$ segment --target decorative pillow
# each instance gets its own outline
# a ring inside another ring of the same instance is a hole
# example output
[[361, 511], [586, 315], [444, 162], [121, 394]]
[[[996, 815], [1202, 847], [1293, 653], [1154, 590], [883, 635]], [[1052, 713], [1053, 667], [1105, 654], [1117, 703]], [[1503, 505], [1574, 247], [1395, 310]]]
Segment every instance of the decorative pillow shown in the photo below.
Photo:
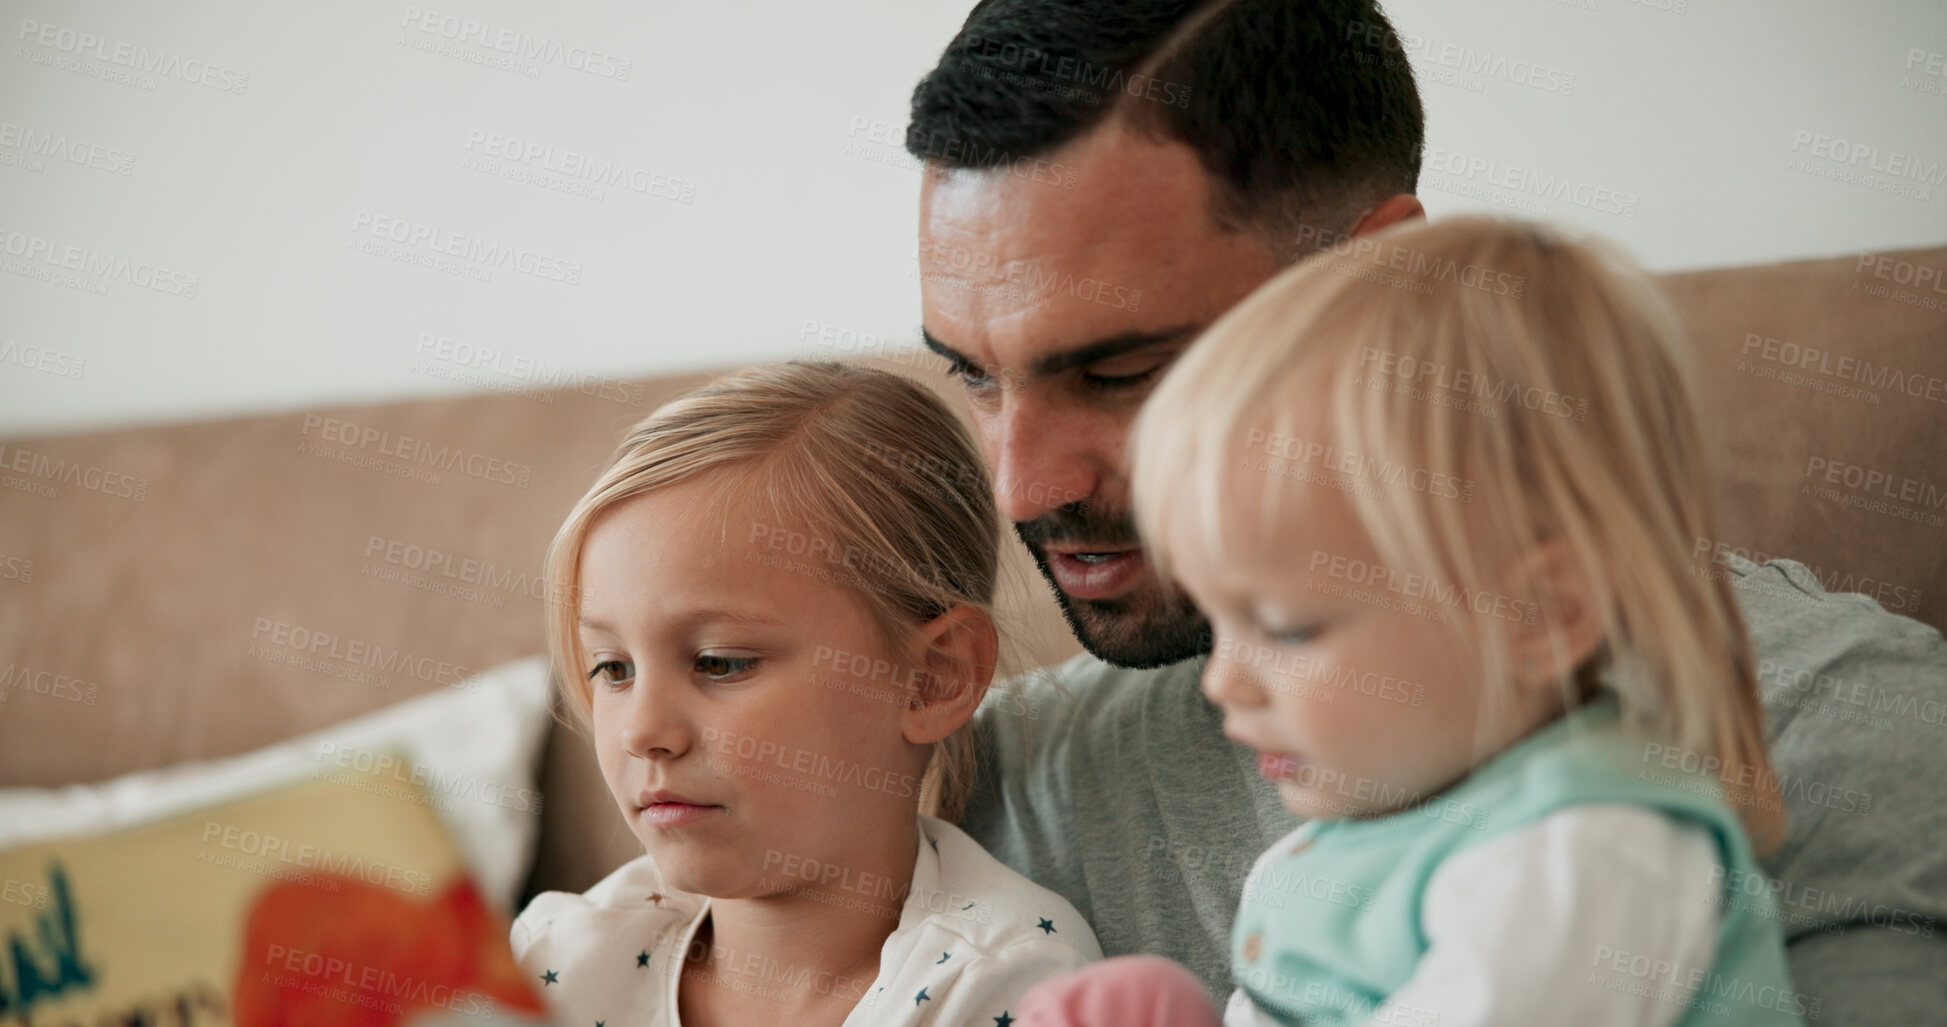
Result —
[[328, 780], [308, 780], [104, 833], [36, 842], [0, 851], [0, 944], [10, 965], [0, 971], [0, 1014], [24, 1027], [88, 1024], [230, 1023], [240, 1027], [289, 1027], [302, 1024], [371, 1027], [541, 1027], [545, 1011], [532, 980], [511, 956], [507, 921], [490, 910], [430, 801], [400, 801], [423, 790], [373, 769]]
[[306, 780], [329, 782], [434, 808], [459, 849], [489, 903], [504, 916], [512, 909], [537, 840], [543, 797], [536, 786], [539, 756], [551, 717], [546, 660], [533, 656], [497, 667], [464, 681], [345, 722], [242, 755], [127, 775], [100, 783], [50, 789], [26, 788], [0, 789], [0, 850], [58, 837], [117, 831]]

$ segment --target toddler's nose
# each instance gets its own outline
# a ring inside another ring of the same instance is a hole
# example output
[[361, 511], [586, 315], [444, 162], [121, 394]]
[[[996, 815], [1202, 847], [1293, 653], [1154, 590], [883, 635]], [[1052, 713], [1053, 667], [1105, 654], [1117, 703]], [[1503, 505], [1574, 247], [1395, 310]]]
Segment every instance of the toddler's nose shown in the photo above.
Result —
[[1235, 660], [1213, 654], [1206, 664], [1201, 680], [1202, 691], [1214, 703], [1227, 709], [1262, 705], [1265, 700], [1265, 685], [1252, 668]]

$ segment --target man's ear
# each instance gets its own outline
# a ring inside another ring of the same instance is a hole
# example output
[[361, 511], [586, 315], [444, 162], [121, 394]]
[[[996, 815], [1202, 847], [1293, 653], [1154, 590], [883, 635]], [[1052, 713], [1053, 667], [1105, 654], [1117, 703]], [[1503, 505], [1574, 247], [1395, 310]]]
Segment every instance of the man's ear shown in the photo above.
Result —
[[1409, 194], [1395, 194], [1362, 215], [1351, 230], [1350, 235], [1358, 236], [1374, 232], [1413, 218], [1425, 218], [1424, 208], [1416, 196]]
[[1525, 603], [1507, 636], [1514, 680], [1524, 688], [1553, 687], [1574, 673], [1602, 644], [1606, 636], [1610, 602], [1606, 593], [1600, 591], [1564, 540], [1554, 539], [1542, 543], [1518, 561], [1509, 577], [1510, 598]]
[[955, 606], [920, 627], [915, 643], [915, 665], [925, 668], [902, 716], [902, 733], [907, 742], [926, 746], [950, 736], [970, 719], [984, 697], [991, 682], [998, 657], [998, 634], [988, 614], [970, 605]]

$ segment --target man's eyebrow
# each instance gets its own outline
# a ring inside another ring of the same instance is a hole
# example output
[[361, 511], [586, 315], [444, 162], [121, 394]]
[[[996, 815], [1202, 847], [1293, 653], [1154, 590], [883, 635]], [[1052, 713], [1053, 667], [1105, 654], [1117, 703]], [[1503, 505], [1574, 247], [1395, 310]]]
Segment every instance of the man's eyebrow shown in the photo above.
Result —
[[[1131, 331], [1093, 341], [1043, 356], [1036, 361], [1031, 373], [1041, 375], [1052, 375], [1067, 370], [1152, 347], [1180, 342], [1202, 331], [1203, 325], [1180, 325], [1156, 331]], [[924, 344], [937, 354], [951, 361], [972, 364], [970, 360], [942, 342], [923, 326], [920, 333]]]
[[938, 355], [954, 363], [972, 363], [968, 359], [943, 343], [922, 325], [921, 334], [923, 344]]

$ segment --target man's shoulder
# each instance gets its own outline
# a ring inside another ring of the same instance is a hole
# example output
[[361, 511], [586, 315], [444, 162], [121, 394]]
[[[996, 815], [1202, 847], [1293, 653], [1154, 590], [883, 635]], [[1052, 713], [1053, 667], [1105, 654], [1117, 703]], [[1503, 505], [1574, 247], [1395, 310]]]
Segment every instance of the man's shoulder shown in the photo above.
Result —
[[1147, 710], [1195, 699], [1205, 659], [1200, 657], [1152, 668], [1129, 668], [1112, 664], [1084, 651], [1062, 663], [1033, 670], [1009, 680], [999, 690], [1003, 696], [1018, 695], [1037, 718], [1078, 719], [1095, 722], [1112, 721], [1143, 716]]
[[1198, 684], [1204, 661], [1202, 657], [1156, 668], [1139, 669], [1116, 666], [1084, 652], [1062, 663], [1021, 674], [994, 687], [978, 713], [978, 729], [1004, 767], [1030, 764], [1043, 771], [1051, 769], [1050, 757], [1057, 763], [1079, 760], [1070, 770], [1093, 764], [1117, 751], [1130, 751], [1157, 743], [1156, 733], [1187, 730], [1205, 719], [1194, 715], [1196, 705], [1203, 703]]
[[1757, 675], [1765, 707], [1769, 749], [1791, 828], [1786, 845], [1765, 859], [1769, 869], [1788, 880], [1813, 879], [1833, 895], [1873, 896], [1895, 880], [1917, 880], [1947, 871], [1945, 838], [1916, 826], [1938, 822], [1932, 789], [1917, 784], [1947, 775], [1947, 749], [1937, 741], [1947, 725], [1947, 641], [1935, 628], [1885, 610], [1868, 596], [1827, 592], [1809, 568], [1785, 559], [1758, 565], [1733, 558], [1730, 567], [1757, 655]]
[[[1930, 712], [1934, 730], [1947, 724], [1947, 642], [1936, 628], [1886, 610], [1866, 594], [1828, 592], [1810, 568], [1790, 560], [1775, 560], [1759, 565], [1731, 556], [1727, 563], [1758, 661], [1757, 674], [1774, 729], [1793, 725], [1809, 711], [1828, 715], [1823, 719], [1862, 723], [1845, 715], [1850, 707], [1902, 713], [1908, 721], [1925, 722]], [[1881, 720], [1881, 729], [1894, 726]]]
[[1917, 646], [1937, 656], [1943, 643], [1941, 632], [1917, 620], [1888, 611], [1872, 597], [1858, 592], [1830, 592], [1811, 568], [1790, 559], [1773, 559], [1761, 565], [1727, 553], [1724, 562], [1741, 607], [1754, 631], [1817, 623], [1844, 627], [1843, 637], [1846, 642], [1885, 641]]

